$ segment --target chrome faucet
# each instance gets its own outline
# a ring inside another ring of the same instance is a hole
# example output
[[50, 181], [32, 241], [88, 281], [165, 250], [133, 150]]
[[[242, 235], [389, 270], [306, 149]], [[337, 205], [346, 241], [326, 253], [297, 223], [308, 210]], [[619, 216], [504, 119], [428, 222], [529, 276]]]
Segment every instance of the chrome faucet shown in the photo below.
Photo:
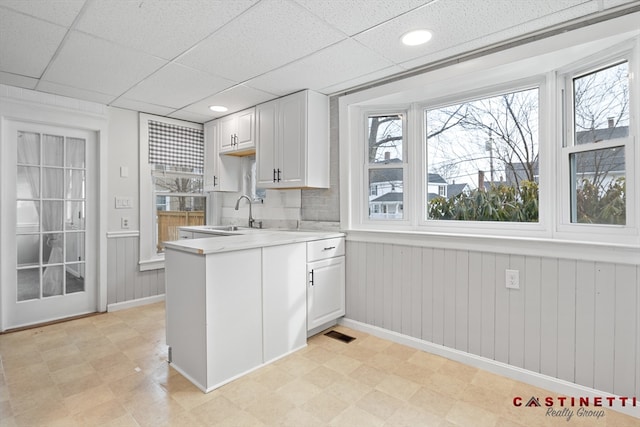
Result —
[[246, 199], [249, 205], [249, 215], [248, 224], [249, 228], [253, 228], [255, 223], [257, 223], [260, 229], [262, 225], [262, 221], [260, 221], [256, 222], [252, 216], [252, 202], [250, 198], [246, 195], [242, 195], [237, 199], [235, 207], [235, 210], [239, 210], [239, 204], [242, 199]]

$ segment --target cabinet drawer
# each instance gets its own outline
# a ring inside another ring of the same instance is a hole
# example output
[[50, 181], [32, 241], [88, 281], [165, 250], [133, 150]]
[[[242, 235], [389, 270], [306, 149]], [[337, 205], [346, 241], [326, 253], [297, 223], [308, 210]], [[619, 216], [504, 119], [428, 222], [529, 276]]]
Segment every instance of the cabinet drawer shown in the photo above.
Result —
[[307, 262], [330, 258], [345, 255], [345, 240], [342, 236], [338, 238], [326, 239], [308, 242], [307, 245]]

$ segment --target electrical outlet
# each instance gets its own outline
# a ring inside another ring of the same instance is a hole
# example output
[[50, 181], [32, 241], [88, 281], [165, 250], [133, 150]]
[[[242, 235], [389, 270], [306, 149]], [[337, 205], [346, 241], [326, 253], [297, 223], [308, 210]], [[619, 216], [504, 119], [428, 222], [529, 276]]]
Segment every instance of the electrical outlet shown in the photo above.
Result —
[[124, 229], [128, 229], [129, 227], [129, 218], [127, 217], [121, 217], [121, 228]]
[[506, 271], [505, 269], [505, 277], [506, 287], [512, 289], [520, 289], [519, 276], [519, 270], [511, 270], [507, 269]]

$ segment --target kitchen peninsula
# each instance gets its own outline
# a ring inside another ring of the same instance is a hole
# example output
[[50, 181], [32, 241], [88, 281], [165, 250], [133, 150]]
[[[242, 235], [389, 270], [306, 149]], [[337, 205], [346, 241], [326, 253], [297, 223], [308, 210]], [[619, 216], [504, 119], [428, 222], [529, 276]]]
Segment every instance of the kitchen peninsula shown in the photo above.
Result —
[[345, 267], [344, 260], [344, 234], [336, 232], [268, 230], [241, 228], [224, 231], [204, 226], [197, 230], [197, 237], [207, 233], [212, 237], [166, 242], [165, 266], [166, 282], [166, 329], [170, 364], [203, 391], [208, 392], [228, 382], [305, 346], [307, 336], [327, 326], [344, 314], [345, 301], [344, 296]]

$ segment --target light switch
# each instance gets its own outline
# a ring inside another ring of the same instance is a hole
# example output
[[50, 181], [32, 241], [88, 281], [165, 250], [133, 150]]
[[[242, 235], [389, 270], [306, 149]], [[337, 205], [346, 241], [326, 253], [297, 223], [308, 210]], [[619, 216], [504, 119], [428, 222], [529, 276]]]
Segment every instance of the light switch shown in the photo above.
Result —
[[124, 178], [128, 177], [128, 167], [126, 166], [121, 166], [120, 169], [120, 177]]
[[115, 208], [118, 209], [131, 209], [132, 207], [132, 199], [129, 197], [120, 197], [116, 196], [115, 199]]

